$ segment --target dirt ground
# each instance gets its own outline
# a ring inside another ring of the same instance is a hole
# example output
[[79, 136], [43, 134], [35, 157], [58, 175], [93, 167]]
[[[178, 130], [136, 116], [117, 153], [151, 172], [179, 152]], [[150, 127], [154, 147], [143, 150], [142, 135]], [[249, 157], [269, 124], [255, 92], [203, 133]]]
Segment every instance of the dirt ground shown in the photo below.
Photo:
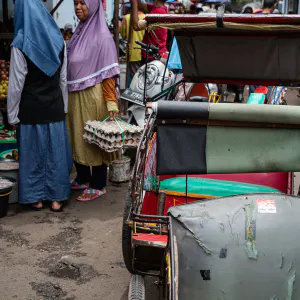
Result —
[[[40, 212], [28, 212], [21, 211], [15, 206], [11, 206], [8, 217], [0, 219], [0, 299], [7, 300], [13, 299], [28, 300], [66, 300], [85, 299], [110, 300], [127, 299], [128, 286], [130, 277], [123, 262], [121, 250], [121, 226], [124, 198], [127, 191], [127, 184], [115, 184], [109, 186], [107, 195], [97, 200], [87, 203], [81, 203], [75, 200], [77, 192], [73, 193], [70, 202], [63, 213], [56, 214], [50, 212], [48, 208]], [[156, 289], [154, 282], [147, 282], [149, 292], [147, 299], [155, 299]]]
[[[40, 212], [24, 212], [19, 210], [16, 205], [10, 207], [9, 215], [0, 220], [0, 300], [9, 300], [13, 299], [26, 300], [105, 300], [126, 300], [130, 277], [123, 262], [121, 248], [121, 230], [123, 207], [128, 184], [109, 184], [107, 195], [97, 200], [87, 203], [80, 203], [75, 200], [78, 193], [74, 192], [64, 213], [55, 214], [50, 212], [48, 208]], [[146, 280], [147, 300], [157, 300], [157, 290], [153, 279]], [[299, 105], [300, 101], [295, 90], [287, 98], [289, 105]], [[298, 192], [299, 180], [298, 174], [295, 181], [295, 192]]]

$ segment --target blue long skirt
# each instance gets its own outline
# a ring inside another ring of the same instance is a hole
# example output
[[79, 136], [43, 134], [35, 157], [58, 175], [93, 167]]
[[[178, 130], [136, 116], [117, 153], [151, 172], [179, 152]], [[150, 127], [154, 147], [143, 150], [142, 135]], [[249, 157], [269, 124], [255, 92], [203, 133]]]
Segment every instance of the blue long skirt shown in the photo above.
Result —
[[57, 123], [30, 125], [20, 125], [18, 141], [19, 147], [19, 158], [20, 162], [19, 171], [19, 202], [22, 204], [30, 204], [42, 201], [64, 201], [68, 199], [70, 192], [70, 185], [69, 178], [72, 166], [72, 157], [65, 120]]

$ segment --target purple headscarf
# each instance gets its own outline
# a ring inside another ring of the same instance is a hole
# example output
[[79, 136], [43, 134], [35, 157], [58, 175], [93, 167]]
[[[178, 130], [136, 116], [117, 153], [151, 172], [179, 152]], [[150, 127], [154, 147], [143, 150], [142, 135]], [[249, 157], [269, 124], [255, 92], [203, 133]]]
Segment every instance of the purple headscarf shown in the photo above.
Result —
[[105, 79], [119, 76], [120, 70], [116, 48], [112, 37], [109, 31], [105, 20], [103, 8], [101, 0], [85, 0], [88, 10], [89, 15], [85, 22], [80, 22], [75, 31], [68, 45], [68, 88], [70, 92], [83, 90], [96, 85]]

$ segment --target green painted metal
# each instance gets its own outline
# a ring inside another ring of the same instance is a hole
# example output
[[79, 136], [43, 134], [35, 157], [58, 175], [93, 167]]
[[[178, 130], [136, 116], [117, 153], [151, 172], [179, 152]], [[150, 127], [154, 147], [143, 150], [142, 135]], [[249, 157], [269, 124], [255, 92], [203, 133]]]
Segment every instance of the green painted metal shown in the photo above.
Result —
[[246, 104], [264, 104], [265, 99], [265, 95], [261, 93], [251, 93]]
[[[240, 173], [263, 172], [300, 172], [300, 129], [261, 128], [237, 127], [222, 127], [212, 126], [207, 128], [206, 152], [207, 174], [226, 173]], [[247, 107], [253, 107], [250, 105]]]
[[268, 105], [261, 105], [257, 104], [249, 105], [234, 103], [209, 103], [209, 119], [212, 120], [233, 121], [254, 122], [276, 123], [289, 124], [300, 124], [300, 106], [296, 106]]
[[[201, 178], [197, 177], [188, 177], [188, 194], [201, 195], [205, 195], [213, 197], [223, 197], [243, 194], [264, 193], [281, 193], [279, 190], [272, 188], [260, 185], [249, 184], [245, 183], [221, 180]], [[166, 191], [176, 193], [186, 193], [186, 177], [177, 177], [173, 178], [167, 179], [160, 182], [160, 191]]]

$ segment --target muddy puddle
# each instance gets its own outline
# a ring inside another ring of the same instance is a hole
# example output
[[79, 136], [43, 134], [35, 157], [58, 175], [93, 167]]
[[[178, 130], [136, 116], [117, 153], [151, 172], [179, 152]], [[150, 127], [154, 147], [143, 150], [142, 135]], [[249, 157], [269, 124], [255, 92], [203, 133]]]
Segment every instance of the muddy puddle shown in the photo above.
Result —
[[106, 274], [101, 274], [96, 271], [92, 266], [86, 264], [80, 263], [76, 263], [70, 262], [66, 260], [62, 260], [60, 261], [50, 268], [49, 275], [54, 277], [59, 278], [74, 280], [78, 283], [81, 284], [88, 282], [91, 280], [96, 277], [103, 276], [109, 276]]

